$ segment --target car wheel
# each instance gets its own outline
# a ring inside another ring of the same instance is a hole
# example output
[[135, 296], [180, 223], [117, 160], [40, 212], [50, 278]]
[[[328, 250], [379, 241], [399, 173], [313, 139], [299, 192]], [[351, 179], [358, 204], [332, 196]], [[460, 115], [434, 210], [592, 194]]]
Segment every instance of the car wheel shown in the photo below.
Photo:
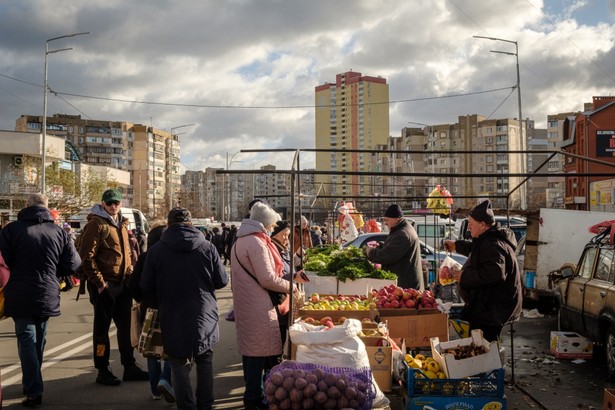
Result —
[[609, 326], [607, 333], [605, 337], [604, 346], [604, 352], [606, 356], [606, 363], [609, 377], [611, 380], [615, 379], [615, 329], [611, 326]]

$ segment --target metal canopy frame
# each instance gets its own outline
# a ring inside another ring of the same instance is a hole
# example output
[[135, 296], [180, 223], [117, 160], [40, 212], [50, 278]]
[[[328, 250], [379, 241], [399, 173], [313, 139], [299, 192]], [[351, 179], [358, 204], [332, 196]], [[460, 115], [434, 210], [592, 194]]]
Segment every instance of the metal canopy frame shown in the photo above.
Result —
[[[546, 164], [558, 154], [567, 157], [615, 168], [615, 163], [600, 160], [560, 150], [510, 150], [498, 151], [476, 150], [440, 150], [436, 151], [414, 150], [399, 150], [319, 149], [281, 148], [277, 149], [243, 149], [238, 152], [245, 153], [255, 153], [290, 152], [294, 153], [291, 169], [287, 170], [216, 170], [216, 174], [290, 174], [291, 178], [291, 215], [290, 250], [294, 249], [295, 239], [295, 225], [301, 226], [301, 194], [295, 200], [296, 192], [301, 192], [299, 175], [342, 175], [375, 176], [385, 175], [396, 177], [408, 176], [419, 177], [451, 177], [448, 173], [434, 173], [363, 171], [334, 171], [300, 170], [300, 152], [368, 153], [373, 154], [387, 153], [392, 154], [446, 154], [450, 155], [469, 154], [549, 154], [548, 158], [544, 161], [532, 172], [499, 174], [487, 173], [456, 173], [454, 177], [471, 178], [479, 178], [500, 175], [504, 177], [519, 177], [523, 178], [520, 183], [508, 191], [507, 195], [469, 195], [457, 196], [451, 193], [452, 198], [506, 198], [506, 214], [510, 222], [510, 196], [533, 177], [562, 177], [566, 178], [581, 177], [598, 177], [615, 176], [615, 172], [609, 173], [602, 172], [568, 173], [564, 172], [552, 173], [543, 173], [539, 172]], [[431, 198], [427, 196], [383, 196], [373, 197], [373, 200], [381, 201], [385, 199], [421, 200]], [[295, 268], [291, 262], [290, 271], [290, 290], [293, 287]], [[339, 196], [327, 195], [319, 195], [320, 198], [335, 199], [343, 199]], [[290, 298], [290, 307], [289, 324], [292, 323], [293, 302]], [[364, 196], [345, 196], [343, 198], [369, 200]], [[289, 341], [287, 348], [288, 357], [291, 357], [291, 345]], [[511, 354], [514, 358], [514, 345], [511, 341]], [[512, 369], [512, 380], [514, 384], [514, 364]], [[514, 331], [511, 325], [511, 338]], [[337, 201], [333, 211], [337, 209]], [[298, 217], [295, 202], [298, 207]]]

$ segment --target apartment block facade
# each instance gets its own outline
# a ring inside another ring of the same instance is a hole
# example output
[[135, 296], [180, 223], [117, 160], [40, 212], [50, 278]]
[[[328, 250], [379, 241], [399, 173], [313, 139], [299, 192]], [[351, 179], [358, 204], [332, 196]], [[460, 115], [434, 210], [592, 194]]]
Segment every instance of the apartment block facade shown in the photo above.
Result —
[[[67, 151], [67, 159], [84, 162], [88, 164], [106, 166], [110, 168], [129, 171], [131, 176], [130, 186], [123, 193], [127, 202], [139, 208], [151, 218], [164, 216], [169, 208], [176, 204], [175, 198], [180, 184], [179, 173], [180, 146], [178, 137], [166, 131], [143, 125], [128, 122], [82, 119], [80, 115], [57, 114], [47, 118], [47, 134], [64, 138], [73, 149]], [[42, 133], [42, 116], [22, 115], [16, 122], [16, 131]]]
[[[386, 145], [389, 134], [389, 88], [385, 78], [380, 77], [364, 76], [358, 72], [349, 71], [337, 75], [334, 83], [325, 83], [315, 87], [315, 145], [317, 149], [358, 150], [375, 149], [377, 145]], [[343, 152], [316, 152], [316, 169], [320, 171], [331, 171], [332, 175], [316, 175], [315, 184], [323, 183], [328, 194], [340, 196], [372, 195], [372, 185], [367, 177], [352, 175], [334, 175], [339, 171], [372, 171], [371, 154], [344, 151]]]

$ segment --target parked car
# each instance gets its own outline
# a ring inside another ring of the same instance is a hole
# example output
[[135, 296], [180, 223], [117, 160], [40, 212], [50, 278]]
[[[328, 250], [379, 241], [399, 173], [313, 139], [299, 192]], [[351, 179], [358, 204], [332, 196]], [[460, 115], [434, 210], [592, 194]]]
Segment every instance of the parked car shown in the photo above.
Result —
[[[360, 248], [367, 246], [367, 243], [373, 241], [382, 242], [386, 240], [388, 233], [381, 233], [369, 233], [361, 234], [353, 240], [342, 244], [342, 247], [354, 246]], [[420, 240], [422, 258], [431, 261], [438, 262], [437, 257], [441, 262], [447, 255], [447, 253], [442, 251], [437, 251], [432, 247], [428, 245], [424, 242]], [[463, 265], [468, 258], [465, 256], [454, 252], [449, 255], [456, 261]]]
[[614, 264], [615, 254], [615, 246], [610, 241], [610, 228], [596, 236], [585, 246], [578, 265], [566, 264], [561, 268], [551, 273], [551, 281], [555, 283], [555, 292], [556, 306], [558, 310], [558, 328], [563, 331], [573, 331], [591, 339], [595, 343], [603, 345], [604, 349], [596, 349], [594, 354], [598, 359], [604, 353], [610, 379], [615, 379], [615, 268]]
[[[496, 223], [503, 227], [508, 227], [514, 232], [516, 240], [518, 241], [526, 235], [526, 227], [527, 223], [525, 218], [517, 216], [510, 216], [510, 224], [507, 216], [496, 215], [495, 218]], [[458, 236], [461, 238], [470, 239], [471, 235], [468, 226], [468, 219], [464, 218], [460, 224], [459, 232]]]

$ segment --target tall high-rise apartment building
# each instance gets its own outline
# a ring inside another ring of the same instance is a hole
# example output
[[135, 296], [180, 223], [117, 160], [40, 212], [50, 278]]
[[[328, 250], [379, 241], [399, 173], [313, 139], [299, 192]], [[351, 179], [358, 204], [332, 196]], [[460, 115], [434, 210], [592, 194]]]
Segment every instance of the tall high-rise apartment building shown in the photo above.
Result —
[[[349, 71], [336, 76], [336, 83], [325, 83], [315, 87], [315, 145], [317, 149], [337, 149], [341, 150], [374, 149], [380, 144], [386, 144], [389, 133], [389, 89], [386, 79], [380, 77], [364, 76], [360, 73]], [[316, 152], [316, 170], [321, 171], [369, 171], [373, 169], [371, 162], [371, 154], [352, 152]], [[317, 175], [315, 179], [316, 186], [323, 182], [326, 193], [341, 196], [372, 195], [372, 186], [368, 177], [352, 175], [335, 175]]]
[[[47, 134], [63, 137], [73, 149], [66, 152], [67, 159], [129, 171], [131, 175], [130, 187], [123, 193], [127, 203], [139, 208], [151, 218], [165, 216], [168, 209], [177, 203], [176, 196], [179, 185], [179, 169], [180, 149], [178, 137], [166, 131], [143, 125], [127, 122], [83, 119], [78, 115], [57, 114], [47, 118]], [[42, 128], [42, 116], [21, 115], [16, 121], [16, 131], [41, 133]]]

